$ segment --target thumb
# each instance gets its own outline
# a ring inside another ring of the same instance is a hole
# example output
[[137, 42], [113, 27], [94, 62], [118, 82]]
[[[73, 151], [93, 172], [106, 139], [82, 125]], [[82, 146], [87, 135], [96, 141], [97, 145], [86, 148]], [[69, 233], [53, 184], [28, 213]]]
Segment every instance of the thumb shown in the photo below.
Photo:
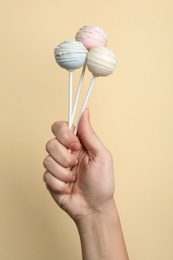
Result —
[[79, 138], [86, 150], [91, 152], [95, 154], [101, 153], [102, 150], [106, 148], [104, 146], [98, 137], [95, 133], [91, 125], [90, 120], [89, 110], [87, 109], [85, 109], [81, 117], [78, 127], [78, 136]]

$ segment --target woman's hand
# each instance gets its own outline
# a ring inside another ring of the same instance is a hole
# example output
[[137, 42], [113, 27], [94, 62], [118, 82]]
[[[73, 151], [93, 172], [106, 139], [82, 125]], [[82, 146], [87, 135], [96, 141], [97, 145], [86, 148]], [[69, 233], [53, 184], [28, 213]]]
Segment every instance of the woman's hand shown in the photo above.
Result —
[[81, 118], [78, 129], [78, 134], [76, 137], [68, 127], [67, 122], [56, 122], [52, 127], [52, 131], [55, 136], [55, 138], [49, 141], [46, 146], [47, 151], [49, 155], [45, 158], [44, 163], [46, 170], [44, 174], [44, 180], [51, 195], [58, 205], [70, 215], [75, 222], [84, 218], [92, 213], [104, 211], [113, 199], [114, 189], [114, 183], [112, 157], [110, 153], [101, 142], [92, 129], [89, 119], [89, 114], [88, 110], [85, 110]]

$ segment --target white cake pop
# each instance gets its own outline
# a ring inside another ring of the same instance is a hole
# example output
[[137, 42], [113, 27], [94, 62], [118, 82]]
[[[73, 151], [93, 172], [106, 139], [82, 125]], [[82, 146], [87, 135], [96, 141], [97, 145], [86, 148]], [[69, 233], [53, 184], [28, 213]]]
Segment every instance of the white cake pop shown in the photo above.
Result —
[[96, 48], [92, 48], [88, 54], [87, 59], [87, 66], [89, 71], [95, 76], [107, 76], [111, 74], [112, 74], [115, 69], [117, 63], [116, 58], [113, 52], [107, 48], [105, 47], [94, 47]]
[[111, 74], [115, 70], [116, 64], [117, 63], [116, 58], [113, 52], [105, 47], [96, 47], [91, 49], [87, 56], [87, 66], [89, 70], [93, 75], [91, 82], [85, 97], [79, 116], [76, 128], [75, 129], [75, 134], [77, 134], [78, 122], [79, 124], [80, 118], [85, 108], [92, 90], [96, 77], [103, 76], [107, 76]]

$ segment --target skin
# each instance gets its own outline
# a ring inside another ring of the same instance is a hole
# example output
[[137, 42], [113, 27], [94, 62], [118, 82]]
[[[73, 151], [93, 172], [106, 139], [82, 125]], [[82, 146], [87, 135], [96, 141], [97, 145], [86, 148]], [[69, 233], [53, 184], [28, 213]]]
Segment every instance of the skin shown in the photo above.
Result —
[[114, 193], [115, 187], [112, 155], [102, 143], [92, 129], [89, 117], [89, 112], [86, 108], [79, 123], [77, 137], [68, 127], [67, 122], [56, 122], [52, 127], [52, 131], [55, 137], [47, 143], [46, 147], [48, 154], [43, 163], [46, 170], [43, 178], [50, 193], [55, 201], [75, 222], [79, 233], [81, 244], [83, 260], [128, 260], [127, 251], [125, 245], [117, 208], [114, 199]]

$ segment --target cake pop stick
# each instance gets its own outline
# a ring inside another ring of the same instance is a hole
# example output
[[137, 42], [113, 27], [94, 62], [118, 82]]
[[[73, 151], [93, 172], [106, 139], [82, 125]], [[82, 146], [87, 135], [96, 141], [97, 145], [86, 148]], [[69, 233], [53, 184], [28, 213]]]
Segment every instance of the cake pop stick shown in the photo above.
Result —
[[90, 95], [93, 87], [94, 85], [95, 79], [96, 81], [96, 76], [93, 76], [89, 87], [84, 100], [80, 113], [78, 119], [74, 132], [75, 136], [77, 134], [78, 126], [81, 116], [86, 107], [86, 105], [88, 101]]
[[105, 47], [94, 47], [96, 48], [92, 48], [88, 54], [87, 59], [87, 66], [89, 70], [93, 75], [93, 77], [92, 79], [85, 98], [79, 116], [76, 127], [74, 133], [77, 134], [78, 125], [82, 114], [86, 106], [88, 100], [95, 81], [96, 79], [96, 77], [103, 76], [107, 76], [111, 74], [114, 70], [116, 66], [116, 59], [114, 53]]
[[86, 68], [86, 61], [83, 66], [83, 67], [80, 78], [79, 84], [77, 90], [75, 99], [73, 108], [72, 113], [72, 117], [71, 119], [72, 123], [73, 123], [76, 110], [80, 94], [82, 86], [83, 81]]
[[71, 130], [72, 124], [72, 93], [73, 91], [72, 80], [73, 82], [72, 77], [72, 72], [74, 71], [69, 71], [69, 81], [68, 96], [68, 125]]

